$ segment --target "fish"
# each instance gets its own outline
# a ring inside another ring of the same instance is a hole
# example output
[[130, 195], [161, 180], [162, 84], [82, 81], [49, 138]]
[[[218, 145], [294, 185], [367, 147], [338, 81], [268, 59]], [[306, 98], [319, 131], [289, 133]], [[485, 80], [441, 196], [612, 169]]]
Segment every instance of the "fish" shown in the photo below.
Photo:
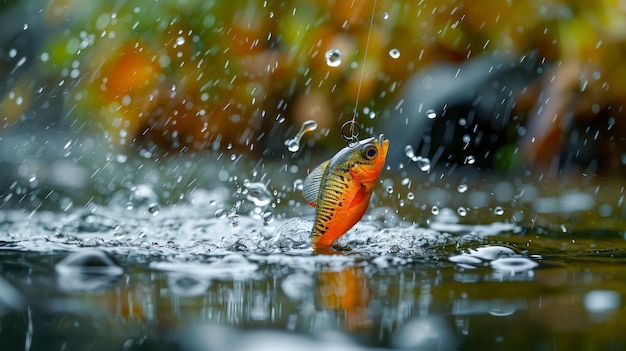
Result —
[[303, 185], [302, 193], [307, 203], [316, 208], [313, 228], [311, 234], [313, 249], [321, 252], [330, 250], [335, 240], [342, 236], [360, 220], [366, 211], [375, 185], [384, 166], [390, 141], [384, 138], [384, 134], [380, 134], [378, 138], [373, 137], [362, 140], [354, 145], [350, 145], [342, 149], [329, 160], [322, 163], [311, 171], [305, 179]]

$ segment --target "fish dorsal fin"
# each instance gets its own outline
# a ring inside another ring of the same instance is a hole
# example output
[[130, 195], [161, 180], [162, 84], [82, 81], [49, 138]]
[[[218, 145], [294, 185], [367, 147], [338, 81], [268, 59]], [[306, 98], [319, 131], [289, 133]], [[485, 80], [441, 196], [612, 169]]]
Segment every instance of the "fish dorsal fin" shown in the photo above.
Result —
[[305, 199], [311, 206], [315, 207], [317, 203], [321, 182], [328, 166], [330, 161], [330, 160], [324, 162], [311, 171], [309, 175], [305, 179], [303, 183], [303, 188], [302, 192]]

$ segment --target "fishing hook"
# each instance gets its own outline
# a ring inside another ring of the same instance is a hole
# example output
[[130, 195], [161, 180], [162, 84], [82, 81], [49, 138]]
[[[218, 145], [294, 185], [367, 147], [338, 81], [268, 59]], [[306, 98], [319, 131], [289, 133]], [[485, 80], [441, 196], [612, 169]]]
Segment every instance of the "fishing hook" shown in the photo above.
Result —
[[360, 133], [360, 128], [358, 123], [353, 119], [344, 123], [341, 128], [341, 132], [342, 136], [346, 141], [348, 146], [352, 147], [358, 144], [358, 137]]

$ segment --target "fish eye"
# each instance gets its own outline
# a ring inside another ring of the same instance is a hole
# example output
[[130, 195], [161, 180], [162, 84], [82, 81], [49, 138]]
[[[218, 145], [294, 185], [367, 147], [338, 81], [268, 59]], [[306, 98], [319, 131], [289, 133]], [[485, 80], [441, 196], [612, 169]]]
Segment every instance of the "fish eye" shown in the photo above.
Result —
[[377, 150], [375, 146], [371, 145], [366, 145], [362, 150], [362, 154], [365, 159], [370, 160], [374, 159], [376, 156], [378, 151]]

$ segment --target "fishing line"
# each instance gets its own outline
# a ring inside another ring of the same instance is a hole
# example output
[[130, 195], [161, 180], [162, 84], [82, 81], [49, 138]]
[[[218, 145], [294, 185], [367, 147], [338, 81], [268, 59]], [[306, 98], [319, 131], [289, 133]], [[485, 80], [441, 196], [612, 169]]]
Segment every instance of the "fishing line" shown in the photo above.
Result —
[[373, 5], [369, 26], [366, 42], [365, 50], [361, 70], [357, 92], [354, 110], [352, 119], [343, 124], [341, 128], [341, 132], [342, 136], [346, 141], [348, 146], [354, 146], [358, 144], [358, 137], [360, 133], [360, 128], [356, 120], [356, 116], [358, 112], [358, 108], [360, 95], [364, 74], [369, 46], [372, 29], [374, 20], [376, 5], [376, 0], [374, 0]]

